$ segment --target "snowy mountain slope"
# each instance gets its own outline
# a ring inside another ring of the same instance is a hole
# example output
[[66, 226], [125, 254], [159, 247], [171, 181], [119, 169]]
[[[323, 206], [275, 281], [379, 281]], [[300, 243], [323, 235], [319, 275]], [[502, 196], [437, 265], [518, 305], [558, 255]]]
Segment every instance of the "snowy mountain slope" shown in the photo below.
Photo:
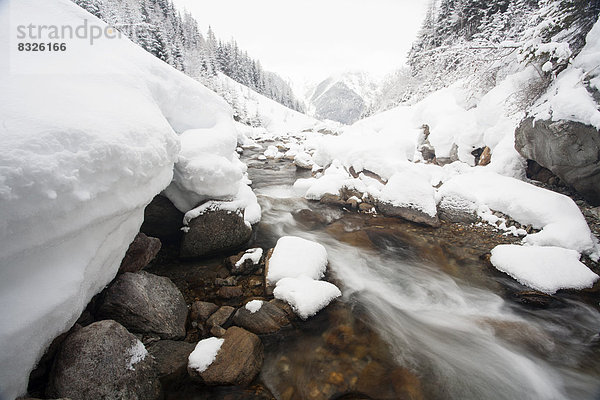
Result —
[[267, 136], [280, 136], [292, 132], [299, 132], [305, 130], [311, 129], [322, 124], [318, 120], [307, 115], [286, 107], [262, 95], [222, 74], [219, 73], [217, 77], [213, 79], [203, 81], [217, 93], [226, 99], [228, 103], [233, 104], [234, 114], [241, 120], [247, 122], [256, 127], [261, 127], [265, 129]]
[[319, 119], [336, 121], [346, 124], [350, 124], [359, 120], [368, 109], [377, 95], [378, 87], [377, 83], [367, 73], [361, 72], [348, 72], [330, 77], [321, 82], [313, 89], [308, 93], [307, 98], [310, 113]]
[[[100, 38], [91, 45], [88, 40], [64, 39], [67, 49], [64, 53], [18, 52], [15, 40], [17, 26], [23, 24], [82, 26], [84, 22], [104, 28], [105, 24], [67, 0], [14, 0], [0, 4], [1, 41], [8, 55], [1, 60], [0, 143], [0, 303], [6, 305], [1, 311], [0, 346], [0, 398], [12, 399], [26, 391], [29, 373], [52, 340], [71, 326], [94, 295], [113, 279], [128, 246], [139, 230], [145, 206], [172, 181], [174, 166], [178, 174], [171, 190], [181, 199], [188, 201], [200, 198], [229, 198], [244, 187], [244, 167], [235, 156], [236, 134], [231, 108], [210, 90], [159, 60], [128, 40]], [[215, 176], [222, 178], [213, 187], [201, 182]], [[211, 153], [213, 163], [206, 164], [204, 156]], [[185, 133], [186, 140], [180, 142], [177, 134]]]
[[232, 39], [228, 41], [219, 40], [211, 28], [204, 36], [199, 30], [198, 23], [190, 13], [181, 6], [179, 10], [171, 0], [72, 0], [77, 4], [117, 29], [147, 51], [176, 68], [195, 78], [200, 76], [211, 77], [220, 72], [278, 102], [296, 110], [302, 110], [302, 106], [297, 100], [288, 84], [276, 74], [262, 69], [260, 61], [252, 58]]

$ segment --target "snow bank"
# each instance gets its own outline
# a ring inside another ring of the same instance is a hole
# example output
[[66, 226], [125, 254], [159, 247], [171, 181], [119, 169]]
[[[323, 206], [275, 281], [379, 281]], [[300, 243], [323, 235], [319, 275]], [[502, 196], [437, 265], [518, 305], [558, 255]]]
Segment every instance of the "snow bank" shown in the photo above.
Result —
[[[125, 39], [97, 39], [91, 47], [88, 41], [77, 39], [65, 40], [68, 52], [18, 52], [14, 40], [18, 24], [81, 26], [84, 20], [101, 27], [106, 25], [67, 0], [20, 0], [0, 3], [0, 44], [6, 52], [0, 61], [0, 138], [0, 301], [2, 305], [0, 332], [0, 363], [6, 367], [0, 369], [0, 398], [12, 399], [25, 392], [30, 372], [52, 339], [71, 327], [91, 298], [114, 278], [122, 257], [141, 226], [145, 206], [172, 181], [174, 163], [178, 161], [180, 146], [176, 133], [186, 132], [176, 179], [186, 179], [200, 170], [212, 174], [196, 155], [206, 154], [197, 150], [210, 145], [223, 155], [233, 142], [228, 139], [218, 140], [207, 131], [235, 136], [230, 108], [217, 96], [194, 80], [175, 70]], [[217, 193], [196, 192], [206, 186], [198, 180], [190, 192], [208, 197]], [[232, 181], [241, 174], [223, 166], [224, 176]]]
[[246, 303], [245, 307], [249, 312], [253, 314], [260, 310], [263, 304], [263, 301], [261, 300], [253, 300]]
[[378, 197], [380, 201], [390, 204], [397, 207], [409, 207], [420, 211], [432, 217], [437, 216], [437, 207], [435, 197], [435, 191], [426, 177], [415, 172], [407, 170], [393, 175], [384, 187]]
[[587, 90], [586, 85], [594, 91], [600, 91], [600, 72], [599, 68], [600, 62], [600, 21], [596, 23], [586, 37], [586, 44], [581, 52], [571, 63], [567, 69], [560, 73], [545, 95], [541, 97], [533, 108], [532, 112], [536, 119], [569, 120], [591, 125], [600, 130], [600, 113], [598, 106], [591, 93]]
[[577, 251], [556, 247], [523, 246], [511, 245], [500, 245], [492, 250], [491, 262], [499, 270], [509, 275], [522, 284], [545, 293], [552, 294], [561, 289], [582, 289], [591, 287], [600, 277], [579, 261], [580, 256]]
[[275, 298], [287, 302], [293, 309], [295, 313], [303, 319], [306, 319], [314, 315], [329, 304], [334, 299], [341, 296], [340, 290], [334, 285], [328, 282], [315, 280], [305, 276], [301, 276], [297, 278], [284, 278], [278, 281], [273, 293]]
[[217, 84], [231, 92], [248, 116], [258, 116], [262, 127], [254, 131], [253, 140], [282, 137], [288, 136], [292, 132], [298, 132], [318, 127], [323, 123], [302, 113], [290, 109], [266, 97], [218, 72]]
[[170, 199], [180, 211], [186, 212], [195, 207], [204, 200], [211, 199], [232, 199], [237, 193], [247, 167], [235, 156], [237, 144], [237, 139], [230, 123], [227, 123], [225, 115], [224, 120], [206, 129], [194, 129], [185, 131], [180, 135], [181, 151], [174, 171], [175, 177], [174, 181], [165, 192]]
[[323, 277], [325, 273], [327, 264], [327, 252], [324, 246], [318, 243], [294, 236], [286, 236], [279, 239], [269, 261], [267, 276], [268, 283], [276, 283], [283, 278], [305, 276], [314, 279], [319, 279]]
[[438, 191], [438, 201], [447, 196], [457, 196], [472, 202], [481, 208], [483, 206], [507, 214], [523, 225], [530, 225], [542, 231], [526, 236], [524, 242], [531, 245], [544, 246], [557, 246], [591, 255], [597, 254], [598, 248], [586, 221], [576, 204], [568, 197], [555, 192], [540, 188], [522, 181], [483, 170], [456, 176], [447, 181]]
[[221, 338], [212, 337], [199, 341], [194, 350], [188, 357], [188, 367], [200, 373], [205, 371], [214, 361], [224, 341], [225, 340]]

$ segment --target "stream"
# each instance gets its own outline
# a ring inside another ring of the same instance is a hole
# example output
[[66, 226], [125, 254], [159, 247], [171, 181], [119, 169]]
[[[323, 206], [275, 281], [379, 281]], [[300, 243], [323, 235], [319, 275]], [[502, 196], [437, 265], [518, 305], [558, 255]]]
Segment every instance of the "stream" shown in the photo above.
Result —
[[[311, 173], [298, 171], [289, 161], [256, 161], [257, 152], [245, 151], [242, 158], [249, 166], [249, 175], [264, 212], [252, 245], [270, 248], [280, 236], [293, 235], [322, 243], [328, 250], [330, 280], [342, 288], [343, 298], [283, 337], [267, 339], [261, 379], [277, 399], [600, 399], [600, 314], [597, 308], [568, 293], [552, 297], [545, 308], [515, 302], [513, 293], [527, 289], [485, 264], [482, 257], [493, 247], [481, 233], [450, 227], [435, 230], [393, 219], [346, 211], [298, 198], [291, 189], [294, 181]], [[489, 237], [499, 236], [499, 241], [509, 240], [490, 230]]]

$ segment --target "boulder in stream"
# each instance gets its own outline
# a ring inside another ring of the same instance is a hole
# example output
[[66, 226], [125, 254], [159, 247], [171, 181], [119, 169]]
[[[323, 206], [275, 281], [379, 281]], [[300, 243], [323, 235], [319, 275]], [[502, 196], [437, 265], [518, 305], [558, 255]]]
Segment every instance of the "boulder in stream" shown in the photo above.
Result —
[[188, 311], [183, 295], [170, 279], [142, 271], [138, 273], [125, 273], [117, 277], [107, 290], [98, 311], [99, 318], [116, 320], [132, 332], [146, 334], [155, 334], [164, 339], [182, 339], [186, 333], [185, 327]]
[[595, 127], [572, 121], [562, 120], [558, 121], [540, 120], [536, 121], [531, 117], [522, 121], [515, 133], [515, 148], [524, 158], [536, 161], [540, 165], [548, 169], [558, 176], [561, 180], [575, 189], [593, 205], [600, 205], [600, 133]]
[[238, 309], [233, 319], [234, 324], [256, 334], [267, 334], [277, 332], [284, 326], [290, 324], [285, 311], [271, 303], [258, 300], [254, 300], [245, 306]]
[[182, 241], [180, 252], [181, 258], [199, 258], [227, 251], [235, 250], [242, 246], [249, 241], [252, 234], [252, 227], [244, 221], [243, 212], [235, 212], [223, 210], [208, 211], [191, 220], [189, 224], [189, 230], [185, 234]]
[[107, 320], [96, 322], [73, 333], [67, 337], [58, 353], [51, 371], [47, 395], [53, 397], [67, 397], [73, 400], [105, 399], [109, 400], [132, 399], [146, 400], [157, 399], [161, 396], [161, 389], [154, 370], [153, 359], [148, 354], [143, 344], [136, 337], [115, 321]]
[[[264, 359], [263, 346], [261, 340], [254, 334], [238, 327], [230, 327], [226, 332], [222, 338], [223, 340], [214, 359], [208, 366], [204, 365], [196, 369], [193, 363], [188, 364], [188, 372], [191, 377], [208, 385], [236, 385], [245, 386], [251, 383], [260, 371]], [[192, 358], [190, 355], [190, 362]]]

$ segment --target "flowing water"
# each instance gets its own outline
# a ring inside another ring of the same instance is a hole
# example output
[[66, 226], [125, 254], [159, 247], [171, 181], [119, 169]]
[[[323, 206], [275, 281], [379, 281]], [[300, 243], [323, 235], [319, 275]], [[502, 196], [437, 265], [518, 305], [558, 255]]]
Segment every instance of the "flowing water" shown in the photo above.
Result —
[[[598, 341], [600, 315], [597, 308], [566, 295], [544, 308], [533, 308], [511, 301], [507, 293], [519, 289], [519, 285], [486, 265], [478, 253], [476, 240], [452, 234], [448, 237], [437, 237], [443, 233], [399, 221], [351, 213], [309, 202], [296, 196], [290, 185], [303, 175], [287, 162], [261, 163], [248, 159], [249, 173], [263, 209], [263, 216], [255, 242], [266, 247], [274, 245], [276, 239], [284, 235], [295, 235], [322, 243], [328, 250], [331, 277], [343, 290], [343, 300], [302, 325], [300, 333], [269, 343], [261, 378], [277, 398], [283, 399], [329, 398], [492, 399], [600, 399], [600, 347]], [[294, 215], [300, 210], [307, 210], [304, 218]]]

